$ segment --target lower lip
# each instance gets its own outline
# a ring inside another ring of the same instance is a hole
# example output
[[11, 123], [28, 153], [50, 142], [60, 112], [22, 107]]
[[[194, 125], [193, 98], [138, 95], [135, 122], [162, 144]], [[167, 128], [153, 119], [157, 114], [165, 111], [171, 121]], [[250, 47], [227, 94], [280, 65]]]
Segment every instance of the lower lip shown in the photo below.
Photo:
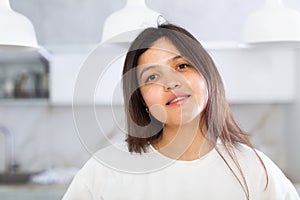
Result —
[[172, 103], [167, 106], [177, 106], [181, 105], [186, 101], [188, 100], [190, 96], [188, 96], [178, 101]]

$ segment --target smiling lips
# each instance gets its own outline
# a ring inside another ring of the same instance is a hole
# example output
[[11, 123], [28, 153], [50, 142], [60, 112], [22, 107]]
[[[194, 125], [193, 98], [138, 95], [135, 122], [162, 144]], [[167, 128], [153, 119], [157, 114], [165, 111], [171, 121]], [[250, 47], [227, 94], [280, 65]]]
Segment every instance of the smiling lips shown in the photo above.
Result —
[[190, 97], [192, 95], [172, 95], [169, 99], [167, 103], [165, 104], [168, 105], [179, 105], [184, 101]]

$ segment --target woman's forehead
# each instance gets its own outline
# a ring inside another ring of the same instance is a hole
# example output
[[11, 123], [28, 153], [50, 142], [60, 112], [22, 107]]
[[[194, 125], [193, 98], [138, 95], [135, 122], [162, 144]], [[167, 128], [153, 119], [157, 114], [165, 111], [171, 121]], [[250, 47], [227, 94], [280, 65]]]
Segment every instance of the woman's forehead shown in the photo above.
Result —
[[153, 43], [153, 45], [148, 49], [139, 57], [138, 61], [138, 65], [144, 65], [150, 63], [156, 63], [165, 62], [171, 59], [172, 57], [180, 55], [180, 53], [176, 47], [169, 39], [165, 38], [161, 38], [159, 39]]
[[179, 52], [175, 45], [173, 44], [171, 40], [165, 37], [163, 37], [159, 39], [154, 42], [150, 47], [150, 49], [164, 50], [164, 51], [172, 53], [173, 52], [175, 54], [179, 54]]

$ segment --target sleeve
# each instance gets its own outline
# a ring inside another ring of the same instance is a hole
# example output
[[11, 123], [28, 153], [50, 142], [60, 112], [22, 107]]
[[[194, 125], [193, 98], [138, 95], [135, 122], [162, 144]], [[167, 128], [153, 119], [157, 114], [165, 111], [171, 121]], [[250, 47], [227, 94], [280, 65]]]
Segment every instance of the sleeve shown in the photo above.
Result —
[[80, 170], [77, 175], [74, 178], [66, 192], [62, 199], [63, 200], [92, 200], [92, 195], [90, 190], [84, 180], [81, 176]]
[[264, 197], [261, 199], [280, 200], [300, 200], [299, 196], [295, 188], [291, 182], [284, 174], [277, 165], [270, 160], [267, 156], [260, 152], [259, 154], [263, 161], [266, 167], [268, 175], [268, 185], [265, 192], [264, 193]]
[[79, 171], [74, 178], [68, 188], [65, 194], [64, 195], [63, 200], [84, 200], [101, 199], [104, 192], [105, 185], [108, 179], [110, 179], [108, 173], [109, 175], [109, 171], [100, 164], [99, 163], [95, 158], [91, 158]]

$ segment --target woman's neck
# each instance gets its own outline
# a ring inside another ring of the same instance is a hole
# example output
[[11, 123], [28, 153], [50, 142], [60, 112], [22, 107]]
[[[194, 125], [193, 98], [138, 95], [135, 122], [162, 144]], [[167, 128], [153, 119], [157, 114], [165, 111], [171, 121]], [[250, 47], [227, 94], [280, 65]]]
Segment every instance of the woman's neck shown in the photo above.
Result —
[[194, 160], [199, 158], [204, 155], [211, 150], [211, 145], [208, 145], [205, 139], [205, 132], [200, 128], [199, 124], [199, 120], [195, 120], [187, 124], [179, 126], [174, 126], [166, 125], [164, 126], [161, 140], [153, 144], [154, 148], [163, 154], [173, 159], [180, 160]]

